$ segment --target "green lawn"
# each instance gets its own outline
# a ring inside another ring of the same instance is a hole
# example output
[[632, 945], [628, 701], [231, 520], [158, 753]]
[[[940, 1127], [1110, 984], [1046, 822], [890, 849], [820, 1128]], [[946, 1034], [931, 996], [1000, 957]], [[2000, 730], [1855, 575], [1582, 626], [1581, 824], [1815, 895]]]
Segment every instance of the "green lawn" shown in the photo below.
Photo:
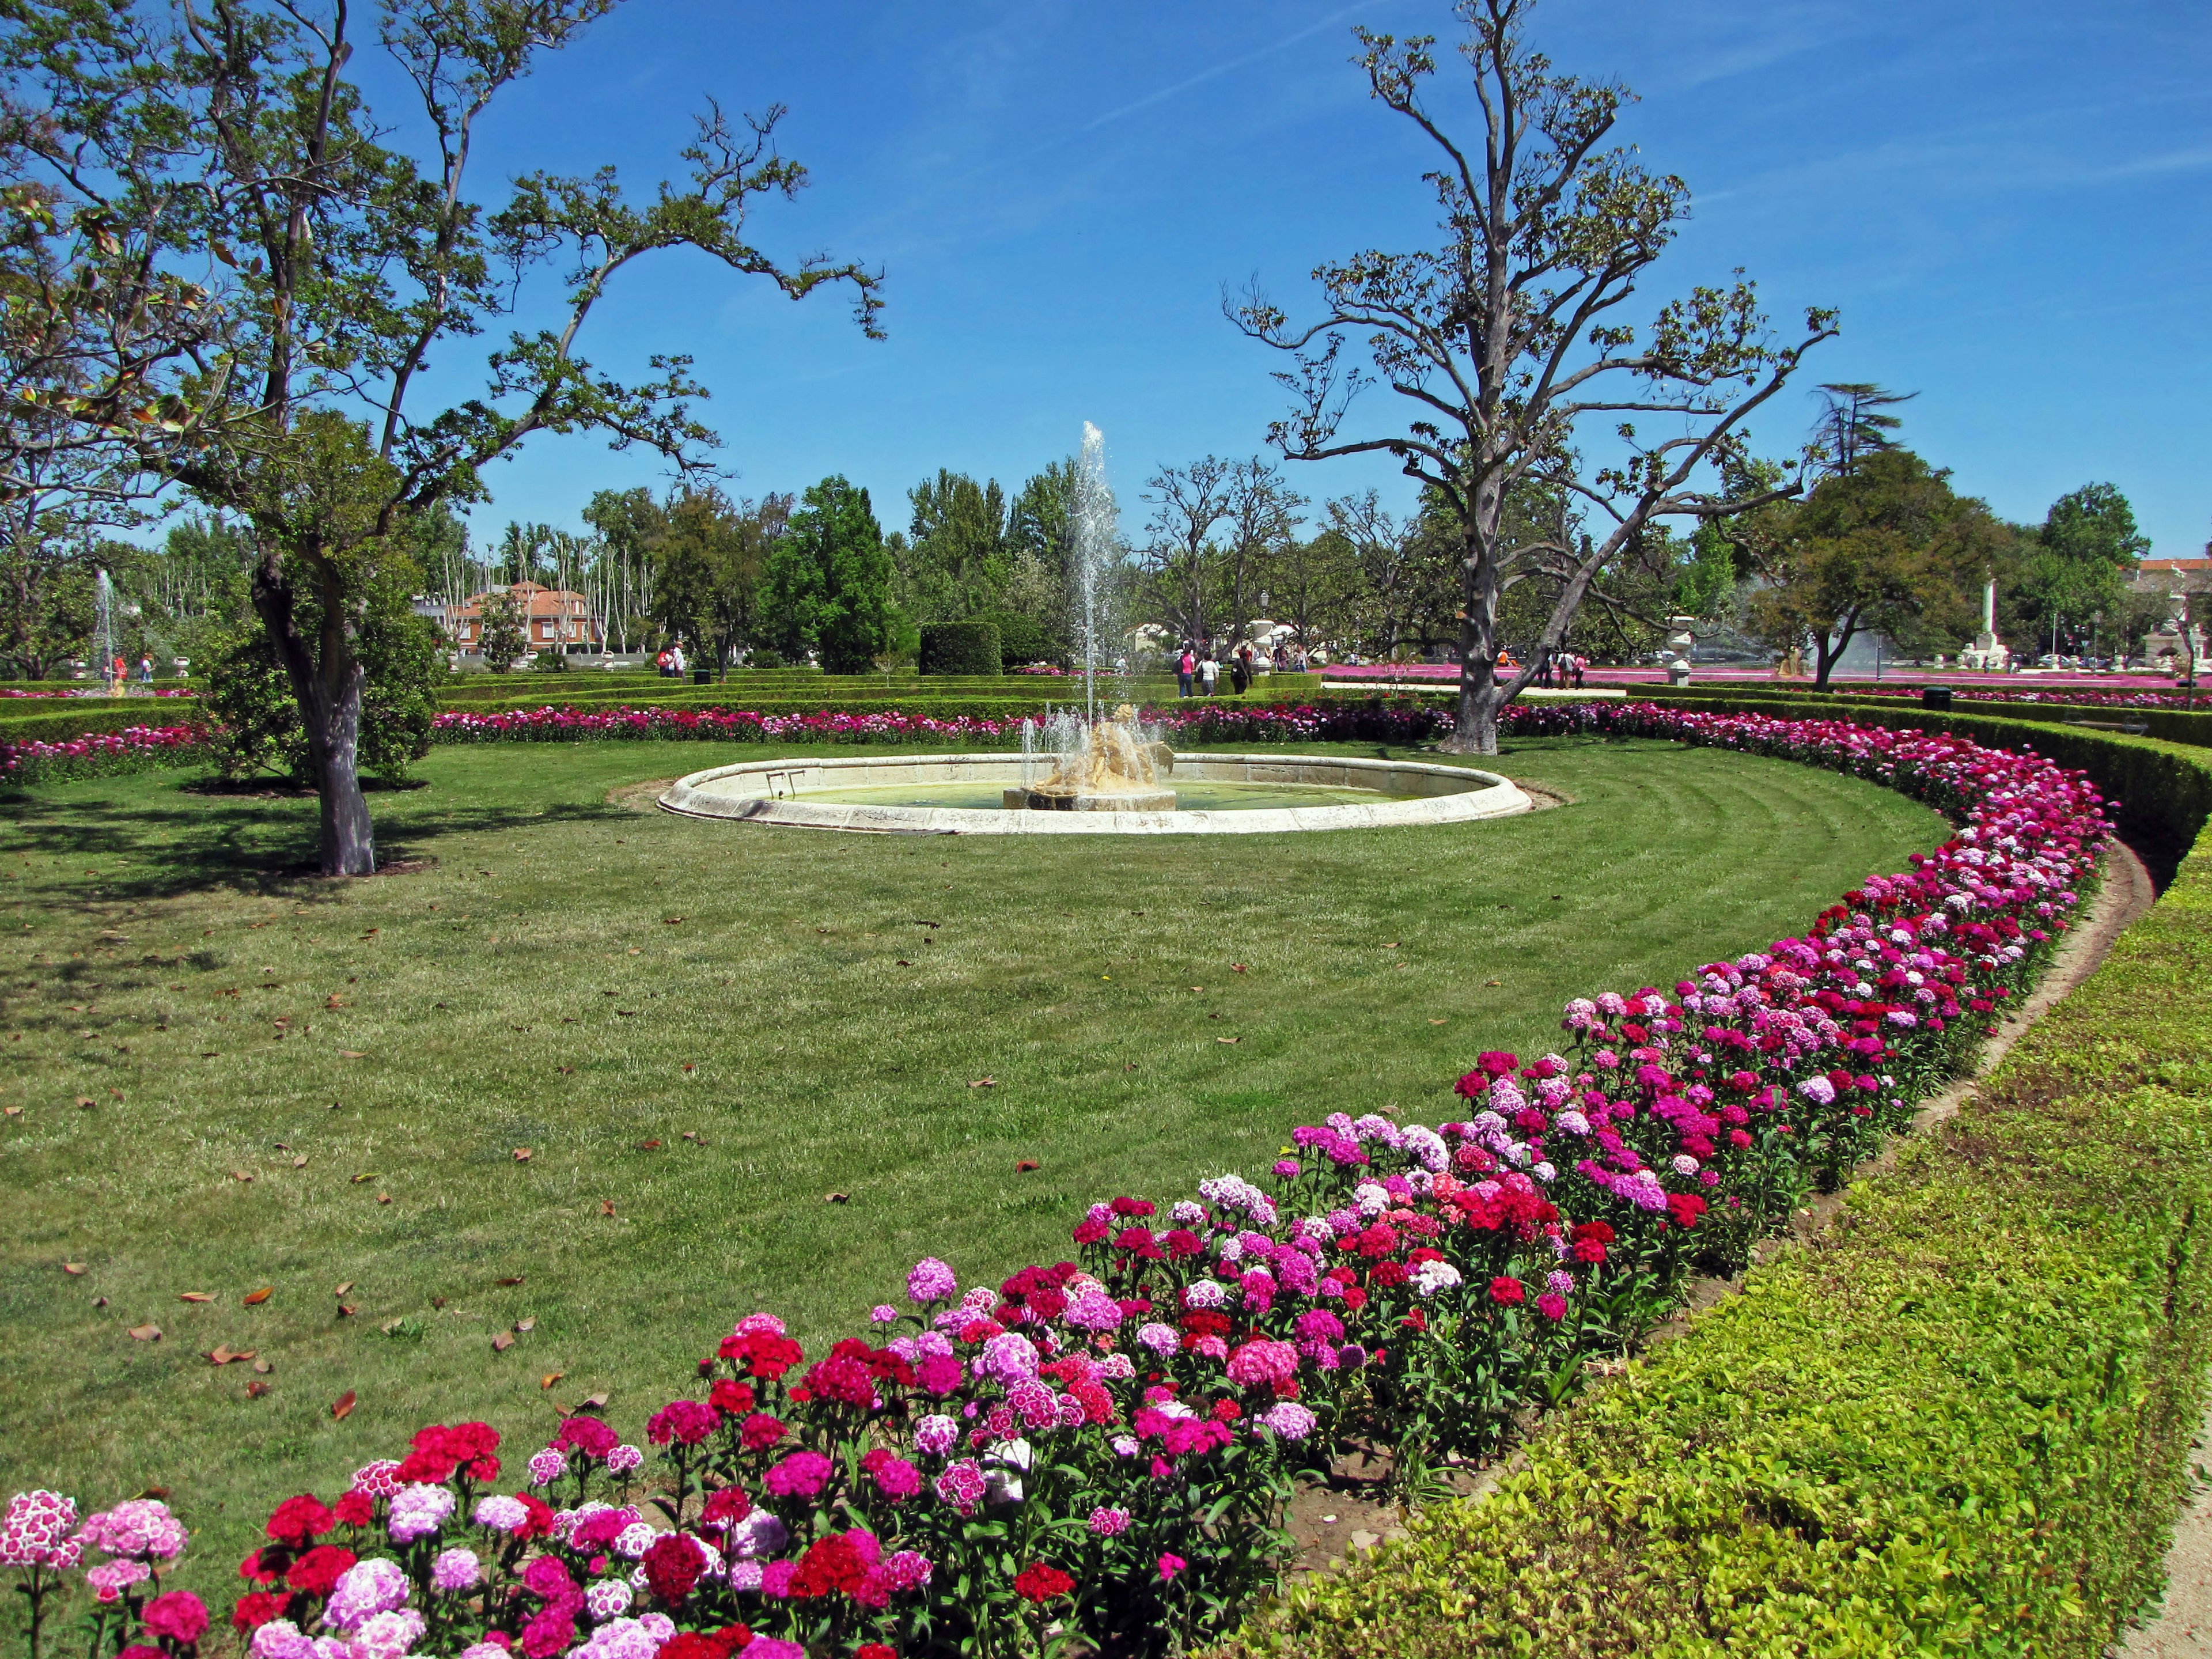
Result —
[[[1797, 928], [1854, 881], [1942, 838], [1933, 814], [1864, 781], [1721, 750], [1565, 740], [1520, 744], [1498, 766], [1575, 799], [1567, 809], [1493, 823], [1275, 837], [901, 839], [682, 820], [608, 799], [620, 787], [728, 760], [726, 744], [520, 745], [436, 750], [417, 790], [375, 795], [385, 853], [416, 867], [349, 884], [297, 874], [312, 849], [312, 802], [209, 794], [177, 773], [92, 781], [0, 800], [0, 1004], [6, 1031], [0, 1293], [1, 1492], [49, 1484], [94, 1504], [161, 1485], [202, 1534], [196, 1579], [214, 1590], [272, 1500], [388, 1453], [422, 1422], [483, 1416], [519, 1437], [549, 1427], [554, 1404], [604, 1389], [629, 1431], [741, 1313], [773, 1306], [809, 1338], [851, 1328], [925, 1252], [975, 1278], [1059, 1255], [1082, 1204], [1119, 1191], [1180, 1193], [1201, 1175], [1264, 1164], [1292, 1124], [1340, 1109], [1448, 1117], [1450, 1084], [1483, 1048], [1546, 1048], [1565, 996], [1654, 982]], [[272, 1371], [208, 1363], [218, 1345], [256, 1351]], [[535, 1326], [500, 1352], [491, 1339], [526, 1318]]]

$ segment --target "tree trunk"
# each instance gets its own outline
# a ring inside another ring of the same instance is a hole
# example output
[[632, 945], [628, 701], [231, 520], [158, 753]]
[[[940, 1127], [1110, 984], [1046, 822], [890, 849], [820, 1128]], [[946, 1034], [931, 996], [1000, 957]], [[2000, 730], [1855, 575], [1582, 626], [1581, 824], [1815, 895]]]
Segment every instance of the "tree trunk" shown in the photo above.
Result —
[[359, 776], [357, 755], [366, 672], [354, 654], [336, 592], [326, 592], [319, 629], [320, 652], [312, 651], [300, 625], [295, 594], [276, 555], [265, 553], [252, 578], [252, 599], [293, 687], [307, 744], [309, 772], [319, 798], [319, 869], [325, 876], [368, 876], [375, 869], [373, 825]]
[[1498, 523], [1502, 508], [1502, 492], [1494, 475], [1486, 477], [1474, 491], [1473, 521], [1462, 526], [1462, 597], [1459, 635], [1462, 672], [1454, 732], [1437, 746], [1443, 752], [1487, 756], [1498, 754], [1498, 714], [1506, 701], [1506, 688], [1499, 684], [1497, 673], [1497, 611], [1500, 591], [1493, 553]]

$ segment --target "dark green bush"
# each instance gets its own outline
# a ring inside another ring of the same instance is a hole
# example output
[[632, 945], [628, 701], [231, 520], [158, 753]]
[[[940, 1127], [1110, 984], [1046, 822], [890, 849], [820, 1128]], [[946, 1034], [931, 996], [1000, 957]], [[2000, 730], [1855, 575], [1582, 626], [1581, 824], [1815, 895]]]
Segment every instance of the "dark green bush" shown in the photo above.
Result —
[[999, 675], [1004, 661], [1000, 629], [989, 622], [961, 622], [926, 624], [920, 629], [919, 669], [922, 675]]

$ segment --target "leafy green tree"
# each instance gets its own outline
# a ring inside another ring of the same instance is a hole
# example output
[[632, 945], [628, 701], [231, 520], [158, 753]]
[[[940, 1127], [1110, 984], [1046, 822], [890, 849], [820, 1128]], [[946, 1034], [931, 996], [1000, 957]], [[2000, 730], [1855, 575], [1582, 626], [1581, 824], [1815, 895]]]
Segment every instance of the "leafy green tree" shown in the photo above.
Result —
[[[1805, 353], [1836, 331], [1832, 313], [1813, 308], [1794, 342], [1776, 339], [1749, 282], [1703, 288], [1662, 305], [1643, 333], [1620, 319], [1688, 212], [1688, 191], [1678, 178], [1650, 174], [1626, 149], [1603, 148], [1627, 93], [1618, 85], [1560, 76], [1526, 39], [1534, 0], [1459, 0], [1460, 56], [1471, 72], [1481, 125], [1469, 143], [1455, 139], [1423, 94], [1439, 63], [1432, 36], [1399, 39], [1358, 29], [1370, 94], [1432, 146], [1440, 227], [1433, 245], [1405, 254], [1370, 249], [1319, 266], [1320, 314], [1298, 324], [1255, 287], [1228, 305], [1231, 319], [1251, 337], [1285, 354], [1290, 413], [1271, 427], [1271, 441], [1291, 460], [1387, 453], [1442, 500], [1457, 537], [1459, 693], [1454, 750], [1495, 753], [1498, 712], [1529, 683], [1542, 656], [1564, 641], [1596, 575], [1638, 544], [1649, 525], [1676, 517], [1727, 517], [1771, 495], [1737, 496], [1726, 485], [1751, 456], [1744, 423], [1794, 375]], [[1547, 484], [1605, 520], [1586, 548], [1540, 541], [1516, 548], [1501, 533], [1506, 502], [1525, 482]], [[1541, 563], [1564, 571], [1553, 606], [1518, 672], [1499, 673], [1499, 607], [1512, 575]], [[1370, 380], [1406, 398], [1402, 427], [1352, 436], [1346, 422]], [[1624, 458], [1596, 467], [1583, 464], [1576, 437], [1585, 423], [1606, 428]], [[1372, 371], [1352, 366], [1346, 351], [1364, 352]]]
[[809, 649], [818, 651], [825, 673], [862, 674], [897, 645], [903, 629], [891, 592], [895, 572], [866, 491], [836, 474], [808, 489], [765, 562], [768, 585], [767, 630], [770, 642], [787, 660], [800, 660]]
[[513, 671], [527, 650], [529, 643], [521, 606], [510, 592], [488, 590], [480, 604], [477, 650], [487, 671], [499, 674]]
[[709, 653], [723, 679], [734, 653], [761, 640], [765, 617], [767, 571], [770, 551], [785, 531], [793, 503], [790, 495], [769, 495], [763, 503], [733, 502], [717, 488], [686, 488], [672, 495], [662, 513], [663, 526], [653, 545], [657, 616], [669, 635], [690, 639], [701, 651], [702, 664]]
[[1835, 665], [1860, 631], [1877, 629], [1908, 649], [1920, 642], [1954, 638], [1972, 627], [1983, 572], [2005, 554], [2008, 533], [1981, 501], [1954, 493], [1948, 471], [1936, 470], [1909, 450], [1888, 449], [1862, 459], [1853, 471], [1826, 478], [1791, 516], [1785, 536], [1766, 574], [1771, 584], [1754, 596], [1750, 611], [1759, 635], [1779, 647], [1809, 643], [1815, 653], [1817, 685], [1826, 687]]
[[655, 608], [653, 550], [666, 530], [665, 514], [649, 489], [641, 487], [622, 491], [596, 491], [582, 514], [595, 533], [599, 546], [594, 580], [609, 635], [619, 651], [629, 649], [632, 629], [649, 628]]
[[[748, 240], [746, 218], [757, 201], [794, 194], [805, 172], [774, 149], [777, 109], [738, 130], [711, 105], [685, 155], [691, 177], [632, 203], [611, 172], [567, 178], [523, 167], [500, 203], [471, 195], [479, 118], [543, 53], [572, 44], [615, 0], [394, 0], [375, 15], [389, 65], [369, 66], [356, 32], [362, 13], [337, 0], [14, 1], [0, 15], [0, 70], [10, 105], [5, 139], [17, 178], [33, 169], [52, 233], [37, 258], [90, 298], [45, 331], [66, 342], [90, 341], [69, 371], [92, 390], [62, 404], [55, 440], [118, 456], [113, 470], [186, 492], [253, 526], [252, 603], [297, 698], [321, 810], [321, 866], [328, 874], [366, 874], [374, 868], [373, 827], [356, 775], [373, 599], [408, 558], [394, 533], [435, 502], [483, 498], [482, 469], [538, 433], [602, 432], [618, 447], [641, 443], [692, 466], [714, 435], [690, 412], [698, 392], [682, 358], [655, 359], [642, 381], [617, 380], [575, 355], [580, 334], [610, 283], [638, 258], [685, 246], [800, 299], [826, 283], [851, 285], [863, 329], [876, 334], [879, 277], [851, 264], [781, 264]], [[495, 338], [481, 391], [438, 410], [421, 406], [434, 356], [440, 390], [453, 385], [453, 348], [477, 333]], [[118, 318], [151, 335], [118, 370], [101, 325]], [[374, 410], [374, 431], [343, 436], [338, 406]], [[420, 106], [403, 118], [371, 94], [411, 87]], [[396, 147], [399, 133], [421, 136], [416, 154]]]
[[1902, 418], [1884, 411], [1909, 401], [1919, 394], [1891, 392], [1870, 382], [1825, 383], [1816, 389], [1824, 404], [1815, 433], [1815, 449], [1829, 472], [1849, 472], [1867, 457], [1896, 447], [1896, 434], [1903, 425]]
[[1345, 532], [1332, 526], [1310, 538], [1289, 538], [1279, 545], [1264, 570], [1266, 601], [1271, 618], [1290, 628], [1296, 645], [1308, 652], [1350, 634], [1353, 606], [1360, 587], [1361, 574], [1356, 549]]
[[2138, 530], [2128, 499], [2112, 483], [2090, 483], [2058, 498], [2032, 538], [2009, 585], [2012, 605], [2039, 648], [2053, 652], [2085, 647], [2100, 622], [2123, 647], [2134, 634], [2130, 581], [2151, 543]]
[[971, 477], [941, 469], [934, 479], [925, 481], [908, 492], [913, 515], [907, 537], [898, 546], [898, 598], [902, 609], [919, 623], [975, 618], [1001, 607], [1010, 571], [1005, 494], [995, 480], [980, 485]]
[[55, 677], [67, 660], [87, 654], [97, 620], [96, 571], [100, 565], [99, 544], [76, 534], [64, 514], [50, 513], [31, 537], [12, 537], [0, 546], [0, 661], [11, 677], [40, 680]]

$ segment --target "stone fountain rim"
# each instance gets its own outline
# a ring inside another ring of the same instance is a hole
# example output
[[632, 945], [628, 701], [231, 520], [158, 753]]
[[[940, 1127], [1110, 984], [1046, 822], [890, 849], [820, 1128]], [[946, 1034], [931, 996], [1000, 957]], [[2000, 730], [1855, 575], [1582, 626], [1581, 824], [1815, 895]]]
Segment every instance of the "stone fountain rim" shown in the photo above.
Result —
[[659, 797], [658, 805], [672, 814], [777, 826], [861, 832], [920, 834], [1233, 834], [1280, 833], [1462, 823], [1511, 816], [1534, 811], [1534, 800], [1508, 778], [1472, 768], [1430, 763], [1290, 753], [1202, 751], [1176, 756], [1176, 765], [1187, 776], [1206, 777], [1216, 767], [1312, 765], [1351, 771], [1474, 780], [1464, 790], [1376, 802], [1221, 811], [1055, 812], [805, 802], [787, 797], [744, 797], [708, 793], [708, 786], [733, 776], [904, 766], [972, 766], [1010, 769], [1018, 781], [1022, 757], [1000, 750], [981, 753], [858, 756], [750, 761], [702, 770], [679, 779]]

